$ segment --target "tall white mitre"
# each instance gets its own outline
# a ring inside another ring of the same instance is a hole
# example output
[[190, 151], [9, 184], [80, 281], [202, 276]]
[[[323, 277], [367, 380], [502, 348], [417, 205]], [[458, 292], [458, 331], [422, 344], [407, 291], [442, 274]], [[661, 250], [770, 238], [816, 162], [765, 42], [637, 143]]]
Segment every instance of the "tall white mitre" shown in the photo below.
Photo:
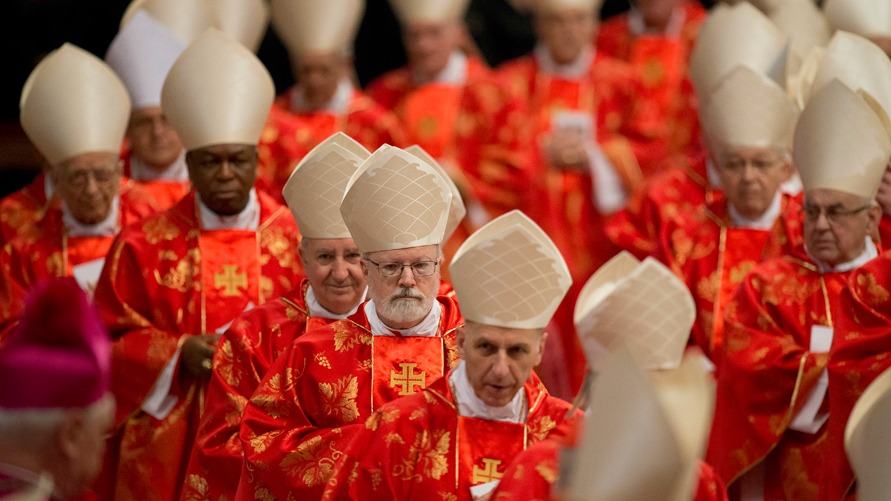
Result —
[[271, 0], [272, 26], [292, 57], [313, 54], [329, 55], [330, 54], [351, 52], [355, 37], [360, 25], [365, 7], [365, 0]]
[[466, 320], [493, 326], [523, 329], [543, 329], [550, 321], [572, 282], [567, 265], [555, 245], [540, 227], [520, 211], [514, 210], [491, 221], [468, 237], [455, 254], [449, 267], [454, 287], [462, 308], [462, 315]]
[[853, 407], [846, 426], [844, 440], [845, 449], [852, 468], [857, 478], [857, 499], [863, 501], [883, 501], [891, 499], [891, 475], [887, 475], [891, 468], [891, 455], [887, 454], [891, 446], [891, 381], [891, 370], [886, 370], [871, 383], [861, 395]]

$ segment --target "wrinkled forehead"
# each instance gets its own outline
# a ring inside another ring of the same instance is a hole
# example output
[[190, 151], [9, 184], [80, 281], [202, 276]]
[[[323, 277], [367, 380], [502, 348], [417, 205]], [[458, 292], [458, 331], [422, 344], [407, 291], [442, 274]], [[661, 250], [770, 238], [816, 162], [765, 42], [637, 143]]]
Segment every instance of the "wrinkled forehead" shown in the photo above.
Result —
[[118, 167], [119, 163], [118, 153], [110, 152], [89, 152], [76, 155], [60, 162], [56, 167], [63, 172], [73, 172], [87, 169], [104, 168], [109, 169]]
[[540, 340], [544, 329], [526, 329], [491, 325], [467, 320], [463, 328], [464, 334], [469, 340], [485, 340], [494, 344], [508, 346], [524, 344], [534, 344]]

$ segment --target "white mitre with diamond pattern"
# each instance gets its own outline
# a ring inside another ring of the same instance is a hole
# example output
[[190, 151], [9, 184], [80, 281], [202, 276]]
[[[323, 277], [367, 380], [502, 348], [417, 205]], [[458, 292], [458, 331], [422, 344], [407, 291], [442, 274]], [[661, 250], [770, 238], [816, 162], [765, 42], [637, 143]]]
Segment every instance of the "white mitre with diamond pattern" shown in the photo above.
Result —
[[686, 286], [666, 267], [651, 257], [639, 262], [624, 250], [598, 270], [581, 290], [575, 306], [574, 321], [590, 370], [599, 371], [603, 355], [613, 350], [621, 343], [626, 344], [644, 369], [649, 370], [678, 368], [696, 315], [694, 302]]
[[342, 216], [356, 244], [363, 253], [442, 244], [447, 224], [451, 195], [449, 188], [436, 168], [400, 148], [384, 145], [367, 158], [349, 181], [340, 208]]
[[424, 149], [417, 145], [413, 145], [405, 149], [405, 151], [414, 155], [436, 168], [448, 186], [452, 196], [448, 216], [448, 221], [445, 233], [444, 240], [448, 240], [459, 226], [466, 214], [466, 209], [462, 198], [457, 186], [442, 166], [431, 156]]
[[23, 129], [40, 153], [53, 165], [77, 155], [92, 152], [104, 152], [119, 153], [130, 115], [130, 100], [126, 88], [111, 68], [96, 56], [72, 44], [66, 43], [45, 57], [33, 70], [24, 85], [20, 99], [20, 121]]
[[466, 320], [494, 326], [524, 329], [544, 328], [550, 321], [572, 282], [566, 263], [555, 245], [539, 226], [521, 212], [514, 210], [493, 220], [468, 237], [455, 254], [449, 268], [454, 288], [461, 304], [462, 314]]
[[887, 453], [891, 445], [891, 370], [886, 370], [869, 385], [856, 402], [846, 425], [844, 440], [845, 449], [852, 468], [857, 478], [857, 499], [861, 501], [883, 501], [891, 499], [891, 478], [888, 474], [891, 469], [891, 456]]
[[284, 186], [282, 194], [298, 226], [303, 237], [321, 239], [351, 238], [349, 230], [344, 222], [340, 212], [340, 207], [347, 184], [359, 167], [371, 154], [361, 145], [342, 132], [337, 132], [315, 147], [309, 154], [304, 157], [292, 173]]
[[823, 189], [845, 192], [866, 198], [875, 198], [891, 154], [891, 140], [884, 124], [888, 121], [881, 106], [870, 96], [862, 91], [856, 93], [837, 79], [827, 84], [809, 100], [799, 119], [794, 136], [793, 159], [801, 178], [804, 191]]

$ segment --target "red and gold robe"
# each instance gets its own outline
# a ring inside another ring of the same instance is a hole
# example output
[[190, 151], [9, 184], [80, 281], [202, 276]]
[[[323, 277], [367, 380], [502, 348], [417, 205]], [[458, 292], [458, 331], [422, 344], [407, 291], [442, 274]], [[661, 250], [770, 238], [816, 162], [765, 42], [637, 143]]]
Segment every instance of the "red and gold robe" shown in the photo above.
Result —
[[237, 319], [221, 338], [214, 356], [214, 369], [208, 387], [204, 410], [186, 475], [186, 481], [181, 498], [185, 500], [204, 499], [210, 500], [231, 499], [237, 488], [243, 462], [239, 428], [244, 407], [257, 388], [271, 365], [297, 337], [308, 331], [332, 323], [330, 319], [310, 317], [305, 297], [310, 283], [304, 279], [299, 287], [276, 300], [246, 312]]
[[689, 59], [701, 25], [708, 13], [697, 1], [686, 1], [679, 6], [684, 17], [677, 36], [655, 35], [636, 35], [630, 30], [628, 13], [609, 18], [600, 25], [596, 38], [597, 52], [629, 63], [642, 86], [642, 91], [638, 96], [652, 111], [651, 120], [641, 125], [642, 139], [636, 143], [635, 152], [642, 169], [648, 175], [661, 169], [674, 158], [688, 158], [702, 152], [701, 135], [698, 117], [698, 102], [688, 75]]
[[594, 180], [590, 171], [558, 170], [549, 165], [540, 146], [543, 136], [551, 131], [553, 113], [561, 111], [580, 111], [591, 115], [596, 129], [596, 142], [615, 169], [627, 192], [631, 193], [643, 177], [627, 136], [634, 135], [633, 124], [637, 117], [636, 94], [638, 86], [626, 64], [595, 55], [584, 78], [570, 80], [549, 75], [542, 71], [536, 58], [530, 55], [507, 63], [499, 69], [499, 73], [528, 105], [530, 118], [526, 123], [529, 144], [534, 145], [530, 152], [533, 187], [524, 197], [523, 210], [546, 230], [565, 258], [573, 279], [573, 285], [554, 317], [570, 377], [570, 389], [555, 393], [562, 396], [574, 395], [578, 390], [585, 372], [585, 361], [574, 330], [572, 311], [579, 290], [592, 273], [617, 252], [604, 235], [605, 216], [598, 210], [594, 196]]
[[41, 173], [30, 183], [19, 190], [0, 199], [0, 245], [12, 240], [25, 226], [32, 224], [42, 217], [48, 206], [48, 201], [45, 190], [46, 174]]
[[550, 396], [533, 372], [524, 385], [528, 414], [525, 423], [512, 423], [461, 416], [447, 376], [440, 379], [421, 392], [394, 401], [377, 410], [368, 420], [349, 445], [330, 480], [323, 499], [330, 500], [450, 499], [457, 501], [471, 501], [470, 487], [500, 479], [513, 458], [531, 445], [559, 434], [572, 404]]
[[683, 162], [679, 165], [665, 170], [646, 180], [639, 190], [632, 195], [626, 207], [615, 213], [605, 222], [605, 232], [610, 241], [618, 248], [629, 252], [641, 260], [649, 256], [655, 255], [660, 245], [663, 229], [671, 220], [681, 224], [683, 215], [690, 212], [713, 200], [721, 192], [709, 184], [706, 168], [705, 156], [701, 155], [693, 163]]
[[346, 113], [340, 116], [330, 112], [296, 113], [291, 108], [291, 92], [286, 92], [277, 98], [273, 107], [278, 112], [294, 119], [293, 137], [286, 140], [294, 143], [286, 150], [293, 156], [286, 162], [263, 163], [262, 168], [258, 170], [257, 186], [266, 191], [280, 201], [284, 202], [281, 192], [291, 173], [301, 159], [316, 146], [339, 130], [354, 139], [371, 152], [386, 144], [397, 146], [407, 146], [405, 133], [396, 117], [362, 92], [354, 90]]
[[701, 208], [668, 222], [663, 233], [662, 247], [657, 254], [686, 284], [695, 302], [697, 313], [690, 340], [690, 344], [696, 344], [715, 364], [719, 365], [724, 327], [724, 310], [748, 271], [767, 258], [782, 255], [782, 250], [789, 247], [789, 242], [799, 242], [803, 231], [800, 216], [801, 203], [797, 197], [782, 195], [780, 212], [771, 230], [763, 230], [733, 227], [728, 212], [728, 203], [722, 194]]
[[156, 419], [142, 410], [142, 405], [162, 370], [188, 336], [212, 333], [232, 320], [250, 304], [261, 305], [294, 288], [299, 283], [302, 268], [297, 257], [299, 234], [289, 210], [259, 192], [260, 223], [257, 230], [201, 230], [196, 197], [194, 191], [171, 208], [123, 230], [113, 244], [96, 290], [95, 301], [114, 339], [112, 365], [112, 389], [117, 401], [117, 437], [120, 441], [119, 462], [113, 475], [115, 499], [169, 500], [178, 498], [201, 410], [207, 381], [197, 379], [185, 370], [176, 370], [170, 394], [178, 398], [171, 412], [163, 420]]
[[841, 292], [840, 305], [846, 314], [838, 319], [836, 324], [839, 334], [833, 341], [828, 363], [829, 391], [832, 396], [829, 403], [830, 415], [827, 425], [827, 458], [829, 462], [820, 484], [820, 499], [838, 500], [857, 492], [853, 485], [854, 477], [844, 449], [844, 433], [852, 409], [857, 400], [872, 381], [891, 366], [891, 253], [886, 252], [852, 272], [846, 289]]
[[[715, 415], [706, 459], [727, 484], [731, 493], [740, 486], [737, 480], [757, 464], [764, 463], [764, 499], [816, 499], [821, 476], [827, 473], [826, 424], [813, 434], [788, 429], [790, 423], [803, 406], [827, 364], [828, 353], [810, 352], [812, 328], [819, 325], [834, 328], [833, 343], [846, 335], [837, 328], [836, 321], [846, 315], [839, 297], [851, 272], [819, 272], [800, 246], [795, 253], [763, 262], [750, 271], [726, 309], [723, 356], [718, 377]], [[828, 392], [822, 402], [823, 408], [836, 397]]]
[[280, 499], [319, 499], [337, 461], [362, 423], [384, 404], [399, 397], [417, 392], [447, 373], [456, 360], [455, 329], [463, 323], [456, 301], [451, 297], [440, 295], [437, 299], [442, 308], [437, 337], [421, 337], [373, 336], [363, 305], [350, 317], [307, 333], [300, 337], [273, 363], [259, 387], [245, 407], [240, 433], [246, 459], [236, 499], [251, 500], [261, 497]]

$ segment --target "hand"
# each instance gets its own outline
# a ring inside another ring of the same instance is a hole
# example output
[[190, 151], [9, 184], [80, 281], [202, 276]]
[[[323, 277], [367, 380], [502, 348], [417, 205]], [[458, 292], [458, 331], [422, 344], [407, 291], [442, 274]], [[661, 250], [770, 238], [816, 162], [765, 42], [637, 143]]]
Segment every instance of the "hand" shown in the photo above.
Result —
[[586, 146], [587, 138], [582, 135], [579, 130], [571, 129], [556, 129], [544, 143], [544, 152], [549, 164], [556, 168], [566, 170], [586, 170], [588, 166], [588, 156]]
[[216, 345], [220, 337], [220, 334], [202, 334], [188, 337], [182, 344], [180, 362], [183, 368], [195, 376], [201, 378], [209, 378], [212, 371], [212, 360]]

